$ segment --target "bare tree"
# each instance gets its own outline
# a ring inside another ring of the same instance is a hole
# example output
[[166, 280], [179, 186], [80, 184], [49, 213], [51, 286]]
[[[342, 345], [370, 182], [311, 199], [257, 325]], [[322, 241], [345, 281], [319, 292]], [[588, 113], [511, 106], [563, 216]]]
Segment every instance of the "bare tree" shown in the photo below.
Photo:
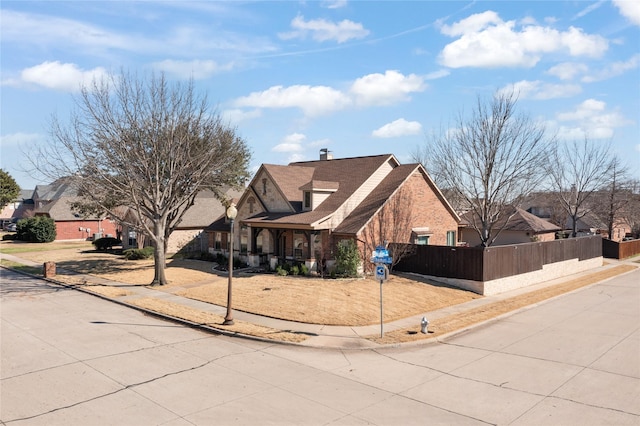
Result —
[[476, 104], [469, 117], [459, 112], [452, 129], [447, 130], [414, 153], [414, 160], [421, 162], [434, 178], [438, 186], [451, 197], [458, 211], [471, 211], [470, 225], [478, 233], [482, 246], [491, 246], [510, 218], [505, 216], [516, 210], [504, 208], [508, 205], [518, 207], [525, 196], [537, 188], [544, 177], [543, 168], [552, 139], [547, 136], [543, 125], [516, 111], [517, 99], [514, 93], [497, 92], [488, 102], [478, 97]]
[[586, 137], [582, 141], [576, 140], [565, 143], [560, 143], [555, 146], [546, 167], [550, 183], [560, 205], [567, 213], [572, 225], [572, 237], [577, 236], [577, 222], [589, 212], [589, 201], [597, 190], [607, 185], [614, 163], [610, 155], [609, 144], [598, 144]]
[[622, 212], [623, 220], [628, 224], [631, 229], [631, 235], [635, 238], [640, 238], [640, 180], [634, 179], [628, 182], [629, 200]]
[[392, 259], [391, 269], [405, 257], [413, 252], [413, 241], [411, 241], [411, 230], [413, 211], [413, 205], [411, 195], [405, 187], [400, 187], [380, 208], [377, 212], [366, 225], [361, 233], [360, 240], [364, 252], [361, 254], [361, 258], [366, 262], [370, 259], [372, 253], [378, 245], [393, 244]]
[[[51, 178], [70, 176], [72, 184], [85, 201], [78, 208], [107, 211], [113, 217], [143, 231], [155, 247], [155, 272], [152, 284], [166, 284], [165, 268], [167, 240], [192, 205], [198, 192], [209, 188], [223, 201], [223, 189], [231, 186], [240, 187], [248, 176], [247, 168], [250, 154], [246, 144], [237, 134], [236, 130], [224, 124], [219, 115], [208, 106], [206, 96], [197, 95], [192, 80], [187, 84], [169, 84], [164, 75], [141, 78], [132, 74], [123, 72], [83, 88], [76, 100], [76, 110], [72, 113], [69, 125], [63, 126], [55, 116], [51, 128], [52, 144], [41, 148], [36, 160], [38, 168]], [[126, 221], [122, 206], [130, 207], [136, 220]]]
[[610, 173], [607, 178], [607, 182], [606, 186], [597, 191], [591, 201], [591, 209], [598, 218], [607, 224], [608, 238], [614, 240], [614, 226], [624, 220], [623, 213], [632, 199], [630, 189], [630, 183], [628, 179], [628, 170], [622, 163], [619, 157], [614, 157], [612, 160]]

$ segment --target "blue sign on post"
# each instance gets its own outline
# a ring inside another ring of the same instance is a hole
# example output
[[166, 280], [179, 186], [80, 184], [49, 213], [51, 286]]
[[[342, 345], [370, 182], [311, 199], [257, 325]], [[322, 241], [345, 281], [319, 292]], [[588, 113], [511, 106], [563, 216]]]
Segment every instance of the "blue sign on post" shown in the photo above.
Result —
[[382, 281], [386, 279], [386, 269], [384, 265], [377, 265], [375, 271], [376, 279]]
[[388, 250], [381, 246], [377, 246], [376, 249], [372, 252], [372, 256], [370, 261], [375, 264], [392, 264], [392, 258], [393, 257], [389, 256]]

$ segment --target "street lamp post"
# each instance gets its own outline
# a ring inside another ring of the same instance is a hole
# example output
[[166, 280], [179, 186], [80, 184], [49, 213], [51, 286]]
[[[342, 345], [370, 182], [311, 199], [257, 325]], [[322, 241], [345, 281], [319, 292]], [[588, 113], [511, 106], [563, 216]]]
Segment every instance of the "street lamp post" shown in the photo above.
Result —
[[234, 323], [232, 311], [232, 289], [233, 267], [233, 256], [234, 226], [234, 221], [237, 215], [237, 211], [235, 204], [231, 203], [229, 207], [227, 208], [226, 213], [227, 218], [230, 220], [230, 233], [229, 254], [228, 277], [228, 291], [227, 306], [226, 315], [224, 320], [223, 325], [233, 325]]

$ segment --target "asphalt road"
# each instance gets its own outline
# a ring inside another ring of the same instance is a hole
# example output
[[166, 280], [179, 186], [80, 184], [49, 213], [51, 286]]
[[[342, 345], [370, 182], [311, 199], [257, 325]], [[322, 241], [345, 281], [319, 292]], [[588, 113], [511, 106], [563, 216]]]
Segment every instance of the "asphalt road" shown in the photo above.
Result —
[[0, 308], [0, 425], [220, 425], [237, 424], [354, 425], [467, 424], [556, 425], [640, 424], [640, 270], [568, 294], [437, 342], [385, 349], [343, 350], [291, 346], [215, 335], [155, 318], [99, 298], [1, 269]]

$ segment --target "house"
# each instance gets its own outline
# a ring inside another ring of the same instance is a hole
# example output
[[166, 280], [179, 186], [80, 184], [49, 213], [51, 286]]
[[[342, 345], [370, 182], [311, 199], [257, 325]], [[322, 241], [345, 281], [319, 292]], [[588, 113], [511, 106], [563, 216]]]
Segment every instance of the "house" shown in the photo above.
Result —
[[56, 241], [67, 240], [93, 240], [107, 236], [116, 237], [119, 227], [117, 223], [105, 214], [97, 215], [81, 215], [73, 210], [72, 204], [81, 199], [73, 188], [62, 178], [49, 185], [37, 185], [33, 193], [32, 198], [34, 209], [33, 216], [47, 216], [54, 220], [56, 228]]
[[[608, 236], [608, 227], [605, 219], [608, 215], [609, 194], [605, 191], [596, 191], [590, 199], [579, 212], [579, 217], [576, 223], [577, 236], [600, 235], [604, 238], [608, 238], [615, 241], [621, 241], [631, 233], [631, 228], [624, 217], [625, 208], [618, 208], [613, 223], [613, 235]], [[562, 227], [564, 236], [570, 236], [573, 225], [571, 218], [558, 202], [556, 193], [550, 192], [536, 192], [526, 198], [522, 206], [528, 212]]]
[[[334, 159], [330, 151], [323, 149], [319, 160], [278, 165], [262, 164], [237, 203], [238, 211], [234, 233], [234, 247], [241, 258], [253, 266], [267, 263], [273, 268], [278, 262], [302, 262], [312, 271], [317, 270], [319, 264], [326, 264], [327, 268], [332, 268], [338, 243], [346, 239], [356, 240], [363, 259], [368, 259], [375, 246], [384, 243], [404, 243], [456, 245], [459, 218], [422, 166], [418, 164], [401, 165], [392, 154]], [[223, 215], [208, 228], [211, 252], [225, 252], [229, 239], [229, 225]]]
[[[553, 241], [556, 237], [556, 233], [562, 230], [561, 228], [544, 219], [538, 217], [520, 208], [515, 208], [511, 207], [504, 215], [505, 218], [510, 217], [504, 227], [504, 220], [498, 222], [493, 228], [493, 236], [503, 227], [492, 245], [505, 245], [527, 243], [537, 241]], [[468, 246], [475, 247], [481, 244], [479, 236], [476, 230], [470, 225], [474, 222], [473, 212], [467, 212], [461, 216], [460, 229], [460, 237]]]
[[0, 221], [4, 227], [4, 225], [10, 223], [16, 223], [19, 219], [31, 216], [34, 208], [32, 197], [34, 190], [21, 190], [16, 200], [14, 200], [5, 206], [0, 213]]
[[[216, 198], [213, 192], [208, 190], [203, 190], [197, 194], [194, 200], [194, 204], [186, 211], [181, 221], [170, 236], [167, 242], [167, 253], [174, 254], [181, 251], [188, 252], [207, 252], [210, 243], [207, 239], [209, 234], [203, 232], [214, 220], [224, 214], [226, 208], [220, 200]], [[123, 249], [141, 247], [150, 243], [142, 235], [124, 223], [122, 223]], [[228, 188], [224, 193], [228, 199], [238, 199], [243, 192]], [[129, 223], [137, 223], [133, 210], [129, 209], [126, 213], [125, 221]]]

